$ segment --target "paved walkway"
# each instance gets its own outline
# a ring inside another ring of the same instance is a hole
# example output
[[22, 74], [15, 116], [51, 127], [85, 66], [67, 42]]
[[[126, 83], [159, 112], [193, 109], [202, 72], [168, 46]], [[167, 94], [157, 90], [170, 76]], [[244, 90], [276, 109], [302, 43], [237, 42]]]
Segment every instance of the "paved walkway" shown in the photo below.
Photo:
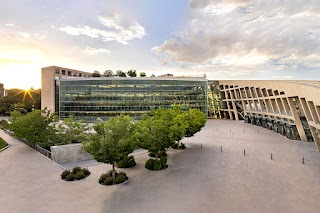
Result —
[[[182, 140], [190, 148], [182, 151], [172, 150], [168, 152], [168, 160], [169, 168], [162, 171], [151, 171], [144, 169], [144, 163], [148, 158], [147, 153], [136, 156], [137, 166], [130, 169], [125, 169], [130, 179], [128, 184], [108, 187], [102, 186], [97, 183], [100, 174], [111, 168], [103, 164], [88, 167], [92, 174], [86, 179], [76, 182], [65, 182], [60, 179], [61, 169], [37, 153], [0, 131], [0, 136], [13, 145], [0, 154], [0, 186], [1, 190], [0, 203], [0, 212], [122, 212], [248, 212], [319, 212], [320, 206], [320, 156], [313, 143], [305, 143], [289, 140], [282, 136], [265, 129], [240, 122], [221, 120], [209, 120], [205, 128], [193, 138], [189, 138]], [[305, 157], [305, 165], [302, 164], [302, 157]], [[269, 159], [272, 151], [274, 160]], [[224, 152], [219, 152], [222, 145]], [[246, 156], [242, 155], [245, 148]]]

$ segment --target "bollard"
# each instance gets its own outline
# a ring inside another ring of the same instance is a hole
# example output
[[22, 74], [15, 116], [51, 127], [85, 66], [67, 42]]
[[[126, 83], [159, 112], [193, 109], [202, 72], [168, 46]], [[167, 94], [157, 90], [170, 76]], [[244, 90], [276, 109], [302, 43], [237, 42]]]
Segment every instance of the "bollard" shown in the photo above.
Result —
[[245, 149], [244, 151], [244, 157], [245, 155]]
[[304, 164], [304, 156], [302, 159], [302, 164]]
[[271, 160], [273, 160], [273, 157], [271, 152]]
[[201, 150], [202, 148], [202, 143], [201, 145]]
[[221, 153], [222, 151], [222, 145], [221, 147]]

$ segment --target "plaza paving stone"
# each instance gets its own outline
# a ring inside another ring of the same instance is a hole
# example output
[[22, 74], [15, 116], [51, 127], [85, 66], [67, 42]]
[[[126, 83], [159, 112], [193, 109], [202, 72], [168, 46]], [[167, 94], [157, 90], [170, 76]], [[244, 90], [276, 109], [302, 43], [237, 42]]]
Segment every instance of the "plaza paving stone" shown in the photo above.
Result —
[[[0, 202], [0, 212], [170, 212], [291, 212], [319, 212], [320, 206], [320, 155], [316, 150], [314, 143], [304, 143], [300, 141], [293, 141], [271, 131], [255, 126], [241, 122], [222, 120], [208, 120], [206, 127], [194, 137], [183, 139], [189, 149], [183, 150], [168, 150], [168, 169], [161, 171], [150, 171], [144, 168], [144, 164], [148, 157], [146, 153], [136, 156], [137, 166], [129, 169], [124, 169], [130, 178], [128, 183], [120, 186], [101, 186], [98, 182], [100, 174], [111, 168], [107, 165], [101, 164], [88, 167], [92, 174], [88, 178], [75, 182], [65, 182], [60, 179], [61, 168], [1, 131], [0, 136], [10, 143], [11, 147], [0, 154], [0, 187], [1, 191]], [[302, 164], [302, 157], [305, 157], [305, 165]], [[273, 152], [273, 161], [269, 158]], [[242, 154], [246, 149], [246, 156]]]

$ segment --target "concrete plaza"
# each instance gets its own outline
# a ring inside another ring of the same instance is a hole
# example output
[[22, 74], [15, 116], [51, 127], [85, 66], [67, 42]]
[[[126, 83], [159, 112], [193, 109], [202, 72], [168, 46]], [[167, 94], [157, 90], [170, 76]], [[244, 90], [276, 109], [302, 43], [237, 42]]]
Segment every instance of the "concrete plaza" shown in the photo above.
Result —
[[[144, 169], [144, 163], [148, 158], [147, 154], [136, 156], [137, 166], [130, 169], [125, 169], [130, 179], [127, 184], [118, 186], [102, 186], [97, 183], [100, 175], [111, 167], [102, 163], [88, 167], [92, 174], [86, 179], [74, 182], [66, 182], [61, 180], [59, 175], [63, 171], [60, 167], [4, 133], [0, 130], [0, 136], [13, 146], [0, 153], [0, 212], [198, 212], [315, 212], [319, 212], [320, 206], [320, 155], [316, 150], [314, 143], [303, 143], [299, 141], [291, 141], [280, 135], [265, 129], [240, 122], [225, 120], [208, 120], [206, 127], [194, 137], [181, 141], [187, 144], [188, 149], [181, 151], [169, 150], [168, 155], [168, 169], [161, 171], [151, 171]], [[269, 158], [273, 152], [273, 161]], [[302, 165], [302, 157], [306, 159]]]

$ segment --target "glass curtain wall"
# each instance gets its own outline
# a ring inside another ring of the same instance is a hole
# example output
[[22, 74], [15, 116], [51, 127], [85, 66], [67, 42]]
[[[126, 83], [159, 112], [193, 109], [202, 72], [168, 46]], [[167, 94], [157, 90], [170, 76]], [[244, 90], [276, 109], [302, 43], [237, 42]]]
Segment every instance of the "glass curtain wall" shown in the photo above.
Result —
[[153, 109], [160, 108], [170, 108], [174, 105], [180, 105], [184, 111], [190, 108], [198, 108], [207, 115], [207, 95], [208, 81], [205, 79], [201, 80], [181, 79], [150, 79], [146, 78], [142, 79], [136, 78], [100, 78], [94, 79], [60, 79], [60, 93], [59, 116], [61, 120], [71, 115], [78, 120], [82, 119], [88, 122], [94, 122], [98, 118], [105, 120], [111, 117], [114, 117], [122, 113], [126, 114], [136, 119], [141, 118], [141, 115]]

